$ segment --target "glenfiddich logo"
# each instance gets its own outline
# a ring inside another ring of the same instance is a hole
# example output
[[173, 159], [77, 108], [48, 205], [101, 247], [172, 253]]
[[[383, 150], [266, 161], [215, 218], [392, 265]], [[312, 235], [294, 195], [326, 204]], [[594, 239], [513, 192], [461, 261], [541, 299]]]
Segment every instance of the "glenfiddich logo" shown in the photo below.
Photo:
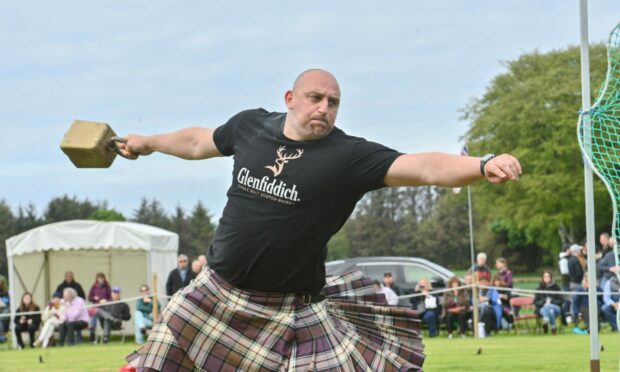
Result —
[[264, 166], [273, 172], [274, 177], [277, 177], [283, 170], [284, 165], [291, 160], [297, 159], [301, 157], [304, 151], [303, 149], [296, 149], [297, 153], [295, 154], [285, 154], [286, 146], [282, 146], [278, 148], [277, 153], [278, 157], [275, 161], [275, 165], [271, 166]]

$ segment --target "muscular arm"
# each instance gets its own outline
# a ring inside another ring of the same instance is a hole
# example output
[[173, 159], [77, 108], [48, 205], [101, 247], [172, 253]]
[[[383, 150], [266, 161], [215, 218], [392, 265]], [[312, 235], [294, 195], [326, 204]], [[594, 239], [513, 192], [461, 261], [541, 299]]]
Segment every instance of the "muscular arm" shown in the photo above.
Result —
[[123, 155], [131, 159], [135, 159], [140, 155], [148, 155], [154, 152], [159, 152], [170, 155], [189, 160], [194, 160], [205, 159], [213, 157], [222, 156], [215, 145], [213, 138], [213, 129], [193, 127], [170, 133], [150, 136], [127, 135], [127, 144], [118, 143], [119, 149]]
[[[464, 186], [485, 178], [480, 171], [480, 157], [459, 156], [433, 152], [434, 153], [423, 153], [402, 155], [395, 160], [389, 169], [384, 179], [384, 183], [389, 186], [409, 186], [432, 185], [448, 187]], [[486, 179], [493, 183], [501, 183], [511, 180], [517, 181], [521, 172], [521, 167], [517, 159], [509, 155], [505, 154], [498, 156], [487, 162], [485, 169]]]

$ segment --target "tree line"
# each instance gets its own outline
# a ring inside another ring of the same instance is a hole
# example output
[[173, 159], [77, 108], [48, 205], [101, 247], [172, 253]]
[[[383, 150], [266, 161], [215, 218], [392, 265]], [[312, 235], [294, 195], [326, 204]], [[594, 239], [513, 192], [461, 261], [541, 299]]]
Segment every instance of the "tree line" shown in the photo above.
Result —
[[[585, 236], [583, 162], [576, 135], [576, 127], [581, 101], [580, 70], [580, 55], [577, 46], [543, 53], [536, 51], [524, 53], [517, 60], [505, 62], [505, 71], [493, 79], [482, 96], [474, 99], [462, 111], [462, 119], [469, 128], [462, 140], [467, 141], [471, 155], [508, 152], [520, 158], [524, 171], [520, 182], [497, 186], [482, 182], [472, 186], [475, 241], [477, 251], [484, 251], [492, 258], [505, 256], [515, 271], [529, 272], [556, 264], [558, 254], [563, 244], [581, 242]], [[368, 194], [361, 200], [352, 216], [329, 243], [328, 259], [375, 255], [402, 255], [423, 257], [454, 269], [463, 269], [470, 265], [467, 192], [455, 194], [447, 189], [434, 187], [382, 189]], [[0, 272], [6, 273], [5, 238], [46, 223], [72, 219], [124, 220], [125, 216], [106, 205], [64, 196], [52, 200], [39, 217], [34, 206], [19, 207], [14, 215], [6, 202], [0, 202]], [[191, 257], [205, 252], [212, 239], [215, 227], [206, 207], [199, 201], [189, 214], [179, 207], [169, 214], [158, 201], [145, 199], [128, 220], [153, 225], [179, 233], [180, 251]], [[603, 184], [595, 178], [596, 233], [611, 230], [612, 202]], [[603, 44], [593, 44], [590, 48], [591, 81], [594, 87], [602, 85], [607, 66], [606, 49]]]

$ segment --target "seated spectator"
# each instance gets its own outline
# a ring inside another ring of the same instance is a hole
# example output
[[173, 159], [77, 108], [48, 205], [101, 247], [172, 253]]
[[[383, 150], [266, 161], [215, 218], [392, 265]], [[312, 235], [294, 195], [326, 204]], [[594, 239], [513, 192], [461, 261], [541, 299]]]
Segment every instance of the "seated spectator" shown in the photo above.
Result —
[[511, 293], [508, 289], [502, 278], [498, 273], [493, 277], [492, 284], [493, 287], [502, 288], [506, 288], [506, 290], [498, 290], [500, 302], [501, 302], [501, 314], [500, 321], [498, 324], [498, 329], [504, 328], [509, 330], [514, 322], [514, 320], [511, 314], [511, 310], [510, 303]]
[[423, 322], [427, 324], [429, 331], [429, 336], [433, 337], [437, 336], [437, 323], [439, 307], [439, 300], [437, 296], [429, 293], [432, 289], [432, 286], [430, 282], [427, 278], [421, 278], [415, 288], [414, 294], [421, 294], [421, 296], [410, 297], [410, 301], [414, 310], [416, 310], [418, 316]]
[[[601, 310], [605, 319], [607, 320], [611, 327], [613, 331], [618, 331], [617, 319], [616, 318], [616, 313], [618, 310], [620, 298], [620, 282], [617, 275], [613, 275], [610, 279], [606, 281], [605, 286], [603, 289], [603, 301], [604, 303]], [[619, 266], [615, 266], [616, 270], [620, 268]]]
[[[498, 331], [501, 318], [501, 302], [499, 292], [493, 288], [480, 288], [479, 297], [479, 315], [481, 320], [484, 324], [485, 332], [487, 336], [490, 336], [492, 331]], [[479, 283], [481, 287], [489, 286], [489, 282], [485, 276], [481, 276]]]
[[[26, 348], [22, 338], [22, 332], [28, 332], [29, 338], [29, 343], [30, 347], [34, 347], [35, 338], [35, 334], [40, 325], [41, 318], [41, 314], [16, 314], [15, 319], [15, 333], [18, 345], [22, 349]], [[17, 309], [17, 313], [37, 312], [41, 310], [34, 302], [30, 293], [27, 292], [23, 294], [19, 307]]]
[[[149, 288], [147, 285], [142, 285], [140, 289], [141, 298], [137, 300], [136, 309], [134, 320], [135, 342], [138, 344], [143, 344], [147, 329], [153, 327], [153, 300], [151, 296]], [[157, 307], [161, 310], [159, 301], [157, 301]]]
[[453, 277], [449, 279], [447, 286], [453, 290], [444, 293], [443, 298], [443, 309], [442, 316], [445, 321], [448, 334], [448, 338], [452, 338], [454, 324], [455, 320], [458, 320], [461, 337], [465, 337], [466, 333], [467, 321], [471, 315], [471, 299], [468, 295], [466, 289], [456, 289], [462, 285], [457, 277]]
[[480, 281], [484, 277], [487, 281], [487, 285], [491, 279], [491, 272], [489, 268], [486, 263], [487, 263], [487, 255], [481, 251], [477, 256], [477, 262], [474, 266], [472, 270], [477, 276], [477, 280]]
[[[92, 304], [99, 304], [104, 303], [111, 300], [111, 288], [105, 276], [102, 272], [96, 274], [95, 281], [89, 290], [88, 299]], [[97, 309], [98, 308], [94, 307], [89, 309], [90, 320], [89, 324], [89, 328], [90, 342], [95, 342], [95, 333], [97, 322]]]
[[60, 335], [59, 346], [64, 346], [66, 340], [68, 345], [74, 345], [77, 343], [82, 343], [82, 339], [81, 330], [88, 327], [89, 317], [84, 299], [78, 296], [75, 289], [68, 287], [63, 291], [64, 305], [65, 309], [60, 327]]
[[58, 292], [55, 292], [52, 297], [48, 305], [44, 308], [42, 316], [43, 326], [39, 336], [35, 342], [35, 346], [41, 346], [45, 349], [47, 347], [55, 329], [60, 327], [64, 313], [64, 307], [61, 302], [62, 294]]
[[[589, 280], [586, 272], [583, 277], [581, 286], [574, 290], [582, 294], [576, 294], [571, 298], [572, 300], [571, 313], [573, 314], [575, 321], [575, 326], [573, 329], [573, 333], [578, 334], [588, 334], [589, 324], [589, 304], [588, 298]], [[600, 310], [603, 304], [603, 297], [597, 294], [597, 308]], [[579, 327], [579, 320], [583, 321], [585, 325], [585, 329]], [[597, 292], [602, 292], [602, 288], [596, 287]]]
[[85, 293], [82, 287], [79, 283], [74, 280], [74, 275], [72, 271], [67, 271], [65, 274], [64, 281], [58, 285], [55, 292], [64, 293], [64, 288], [72, 288], [76, 291], [77, 295], [83, 299], [86, 299]]
[[[557, 332], [556, 319], [557, 316], [561, 316], [561, 308], [563, 301], [561, 294], [537, 293], [534, 298], [534, 302], [536, 309], [536, 313], [542, 318], [544, 334], [548, 333], [549, 327], [551, 325], [551, 332], [554, 336]], [[544, 291], [560, 292], [560, 287], [553, 281], [553, 275], [549, 270], [544, 270], [541, 281], [537, 290]]]
[[[112, 300], [114, 303], [102, 306], [97, 311], [97, 317], [104, 331], [103, 336], [103, 342], [104, 344], [108, 343], [111, 329], [120, 329], [123, 321], [127, 321], [131, 318], [129, 306], [124, 302], [117, 302], [121, 300], [121, 289], [115, 286], [112, 290]], [[104, 299], [102, 303], [106, 302]]]
[[384, 294], [388, 305], [390, 305], [394, 306], [398, 305], [398, 297], [394, 291], [388, 287], [384, 286], [382, 286], [380, 282], [377, 280], [374, 281], [375, 288], [375, 292]]
[[9, 330], [10, 316], [10, 300], [9, 296], [5, 282], [0, 282], [0, 317], [0, 335], [0, 343], [7, 341], [6, 334]]
[[392, 273], [390, 272], [385, 272], [383, 276], [383, 286], [390, 288], [395, 294], [399, 296], [403, 294], [400, 288], [394, 283], [394, 279]]

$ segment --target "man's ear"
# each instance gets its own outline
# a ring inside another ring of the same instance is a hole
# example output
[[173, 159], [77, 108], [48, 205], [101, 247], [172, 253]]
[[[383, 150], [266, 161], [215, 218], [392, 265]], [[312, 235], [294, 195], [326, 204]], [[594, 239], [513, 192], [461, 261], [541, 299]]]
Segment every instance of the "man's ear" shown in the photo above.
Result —
[[290, 90], [289, 90], [285, 93], [284, 97], [285, 103], [288, 109], [292, 109], [293, 107], [293, 92]]

